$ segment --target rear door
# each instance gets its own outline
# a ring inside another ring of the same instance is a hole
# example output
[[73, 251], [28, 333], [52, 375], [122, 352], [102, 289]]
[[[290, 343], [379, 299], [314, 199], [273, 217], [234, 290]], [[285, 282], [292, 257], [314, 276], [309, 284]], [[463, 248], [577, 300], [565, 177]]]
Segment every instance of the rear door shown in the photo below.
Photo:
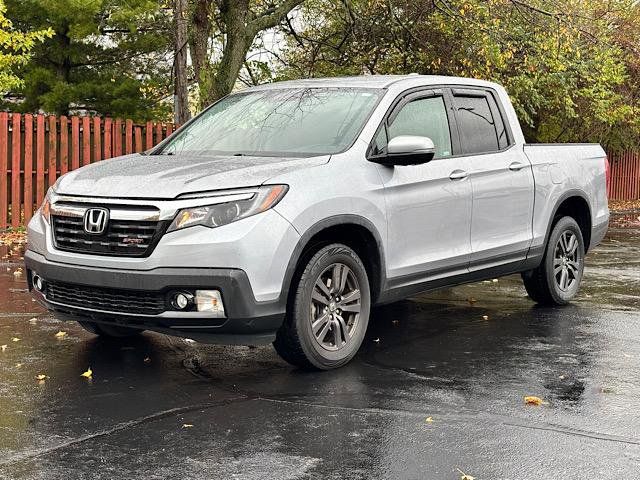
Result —
[[532, 226], [534, 195], [534, 180], [531, 165], [523, 151], [515, 146], [505, 115], [500, 105], [497, 94], [489, 88], [451, 88], [456, 119], [463, 153], [468, 161], [473, 200], [471, 223], [471, 242], [470, 271], [496, 266], [525, 259], [532, 240]]
[[450, 99], [442, 89], [428, 89], [405, 95], [391, 111], [381, 126], [374, 140], [373, 150], [377, 153], [382, 153], [390, 139], [400, 135], [417, 135], [431, 138], [436, 148], [436, 154], [433, 160], [425, 164], [408, 166], [379, 166], [385, 189], [388, 230], [387, 266], [390, 281], [397, 287], [406, 286], [457, 274], [467, 273], [470, 251], [471, 193], [470, 183], [466, 177], [467, 159], [452, 157], [459, 146], [457, 131], [450, 120], [453, 114]]

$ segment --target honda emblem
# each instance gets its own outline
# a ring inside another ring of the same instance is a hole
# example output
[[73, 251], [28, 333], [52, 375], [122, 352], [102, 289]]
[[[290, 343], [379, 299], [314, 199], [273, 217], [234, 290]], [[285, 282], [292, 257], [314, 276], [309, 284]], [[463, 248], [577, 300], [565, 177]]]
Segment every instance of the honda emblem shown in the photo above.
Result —
[[103, 234], [107, 226], [109, 213], [107, 209], [101, 208], [90, 208], [85, 212], [84, 217], [84, 229], [86, 233], [97, 235]]

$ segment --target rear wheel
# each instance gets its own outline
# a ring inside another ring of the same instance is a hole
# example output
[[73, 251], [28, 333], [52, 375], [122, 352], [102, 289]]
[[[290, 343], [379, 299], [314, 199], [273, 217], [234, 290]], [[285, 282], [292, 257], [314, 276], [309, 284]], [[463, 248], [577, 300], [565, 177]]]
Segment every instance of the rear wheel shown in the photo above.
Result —
[[340, 367], [349, 362], [357, 352], [363, 340], [368, 324], [370, 309], [370, 291], [366, 270], [357, 254], [350, 248], [341, 244], [332, 244], [320, 249], [308, 262], [297, 283], [294, 297], [283, 326], [278, 331], [274, 346], [279, 355], [289, 363], [303, 368], [327, 370]]
[[80, 321], [79, 323], [82, 327], [82, 328], [91, 333], [104, 337], [119, 338], [135, 336], [141, 334], [144, 330], [126, 327], [104, 324], [99, 324], [94, 322]]
[[548, 305], [565, 305], [577, 294], [583, 274], [585, 249], [584, 242], [580, 228], [574, 219], [570, 217], [563, 217], [557, 221], [551, 232], [542, 263], [537, 268], [523, 273], [522, 276], [525, 288], [531, 299], [541, 304]]

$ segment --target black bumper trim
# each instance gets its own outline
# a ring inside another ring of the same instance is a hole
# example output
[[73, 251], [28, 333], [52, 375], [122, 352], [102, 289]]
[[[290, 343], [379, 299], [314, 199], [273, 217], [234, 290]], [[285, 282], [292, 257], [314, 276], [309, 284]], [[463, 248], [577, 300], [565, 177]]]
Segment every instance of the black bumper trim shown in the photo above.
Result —
[[[181, 268], [165, 267], [142, 271], [126, 269], [113, 269], [66, 264], [48, 260], [41, 254], [28, 250], [24, 255], [29, 287], [41, 304], [64, 319], [94, 321], [148, 329], [196, 339], [202, 335], [208, 336], [199, 340], [220, 343], [264, 343], [268, 337], [271, 341], [284, 319], [286, 305], [280, 300], [269, 302], [256, 302], [248, 277], [241, 269], [217, 268]], [[175, 317], [169, 312], [154, 316], [114, 312], [99, 312], [51, 303], [45, 297], [32, 289], [30, 271], [35, 271], [46, 280], [54, 280], [89, 286], [147, 291], [163, 291], [178, 288], [196, 288], [217, 289], [221, 291], [227, 318], [181, 316], [177, 311]], [[243, 336], [234, 340], [233, 336]]]

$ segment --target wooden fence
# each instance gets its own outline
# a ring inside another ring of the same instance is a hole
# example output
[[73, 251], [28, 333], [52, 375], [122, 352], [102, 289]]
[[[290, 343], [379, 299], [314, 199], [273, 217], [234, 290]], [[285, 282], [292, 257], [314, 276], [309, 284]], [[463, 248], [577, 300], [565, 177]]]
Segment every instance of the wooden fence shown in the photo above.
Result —
[[[143, 125], [135, 124], [130, 120], [93, 117], [64, 117], [0, 112], [0, 229], [25, 225], [43, 199], [49, 186], [62, 174], [90, 163], [129, 153], [138, 152], [151, 148], [176, 130], [174, 124], [148, 122]], [[610, 155], [611, 166], [610, 199], [640, 199], [640, 152], [629, 151]]]
[[640, 151], [625, 151], [625, 152], [610, 154], [609, 157], [611, 169], [609, 189], [609, 198], [619, 200], [633, 200], [640, 199]]
[[0, 112], [0, 230], [9, 226], [16, 227], [26, 224], [42, 201], [49, 186], [54, 184], [59, 176], [69, 171], [94, 162], [125, 154], [143, 151], [152, 147], [172, 133], [176, 127], [172, 124], [147, 122], [143, 125], [135, 124], [130, 120], [93, 117], [64, 117]]

